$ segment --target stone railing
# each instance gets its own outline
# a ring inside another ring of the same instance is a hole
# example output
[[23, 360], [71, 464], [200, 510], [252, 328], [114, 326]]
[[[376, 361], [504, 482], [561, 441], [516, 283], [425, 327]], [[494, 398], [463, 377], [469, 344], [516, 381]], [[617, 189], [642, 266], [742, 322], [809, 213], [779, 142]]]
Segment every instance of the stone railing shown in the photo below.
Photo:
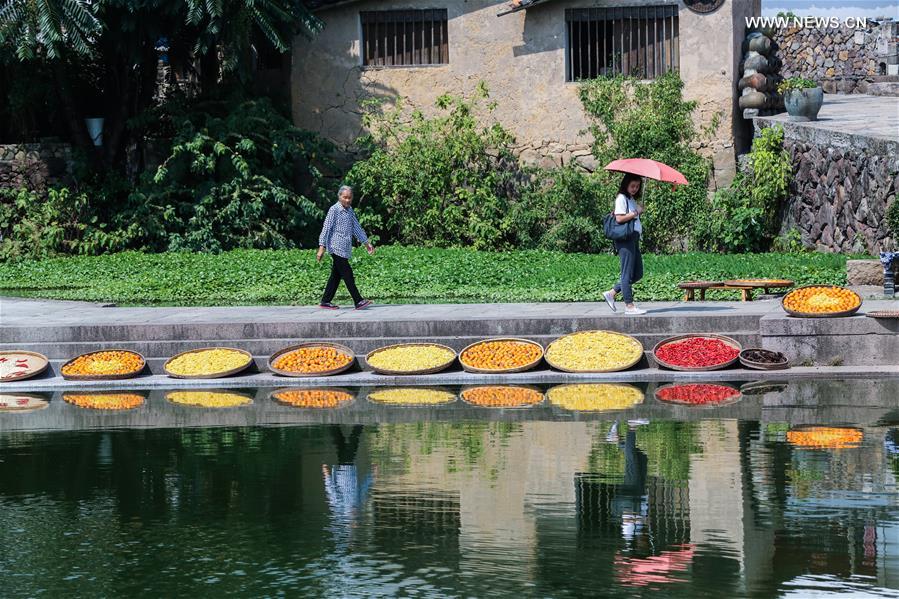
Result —
[[24, 188], [43, 193], [49, 187], [65, 185], [69, 182], [72, 172], [73, 161], [71, 145], [64, 143], [47, 143], [0, 145], [0, 188]]

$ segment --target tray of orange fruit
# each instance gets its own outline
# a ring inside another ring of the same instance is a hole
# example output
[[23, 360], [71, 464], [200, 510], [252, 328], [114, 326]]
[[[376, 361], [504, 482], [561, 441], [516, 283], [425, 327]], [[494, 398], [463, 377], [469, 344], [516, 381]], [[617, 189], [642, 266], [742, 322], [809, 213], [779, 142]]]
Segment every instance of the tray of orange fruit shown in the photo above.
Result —
[[828, 318], [850, 316], [858, 311], [862, 303], [862, 298], [852, 290], [840, 286], [819, 284], [800, 287], [789, 292], [781, 300], [783, 309], [791, 316], [810, 318]]
[[271, 370], [280, 375], [290, 377], [303, 377], [326, 376], [334, 375], [348, 370], [355, 363], [355, 355], [352, 349], [341, 344], [329, 342], [310, 342], [288, 347], [278, 351], [270, 357], [268, 365]]

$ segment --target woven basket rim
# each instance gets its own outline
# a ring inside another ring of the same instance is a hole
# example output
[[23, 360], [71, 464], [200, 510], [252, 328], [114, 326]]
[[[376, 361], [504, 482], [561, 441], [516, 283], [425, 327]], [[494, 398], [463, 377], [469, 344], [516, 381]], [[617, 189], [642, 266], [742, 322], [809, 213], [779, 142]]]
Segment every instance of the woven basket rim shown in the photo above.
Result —
[[[548, 344], [544, 354], [544, 358], [551, 367], [562, 372], [575, 373], [601, 373], [618, 372], [627, 370], [638, 364], [645, 354], [645, 348], [640, 340], [628, 334], [619, 332], [599, 329], [591, 329], [589, 330], [577, 331], [560, 336]], [[607, 333], [626, 337], [637, 343], [640, 348], [640, 351], [634, 360], [627, 364], [616, 368], [605, 369], [575, 370], [564, 368], [554, 363], [548, 356], [549, 350], [553, 344], [568, 337], [586, 333]]]
[[[356, 362], [356, 356], [352, 349], [342, 344], [334, 342], [305, 342], [280, 349], [271, 355], [268, 359], [267, 363], [269, 370], [279, 375], [294, 378], [304, 378], [335, 375], [344, 372], [352, 367]], [[351, 358], [350, 362], [343, 366], [326, 371], [307, 373], [301, 373], [283, 370], [275, 367], [274, 364], [277, 358], [285, 354], [308, 347], [328, 347], [336, 349], [347, 355]]]
[[[122, 380], [137, 377], [146, 367], [146, 361], [143, 355], [137, 351], [120, 348], [107, 348], [83, 353], [76, 356], [67, 361], [61, 366], [59, 371], [61, 376], [67, 380]], [[126, 373], [111, 375], [67, 375], [63, 372], [65, 367], [82, 357], [105, 352], [126, 352], [137, 355], [140, 359], [140, 366], [133, 371]]]
[[[253, 362], [253, 356], [248, 352], [238, 348], [222, 346], [211, 346], [207, 347], [194, 349], [181, 352], [171, 357], [164, 363], [163, 368], [164, 372], [169, 376], [173, 378], [184, 379], [210, 379], [227, 377], [238, 373], [249, 367]], [[237, 352], [242, 354], [248, 358], [247, 362], [243, 365], [229, 370], [205, 375], [181, 375], [170, 372], [168, 368], [169, 364], [178, 357], [192, 353], [195, 353], [212, 350], [228, 350]]]
[[[686, 372], [704, 372], [724, 369], [736, 363], [739, 359], [739, 354], [743, 349], [741, 344], [732, 338], [727, 336], [714, 333], [693, 333], [689, 334], [676, 335], [659, 341], [654, 347], [652, 351], [653, 357], [659, 365], [663, 366], [671, 370]], [[657, 353], [660, 348], [667, 344], [686, 339], [700, 337], [720, 340], [737, 349], [738, 353], [733, 359], [727, 362], [705, 367], [685, 367], [673, 365], [666, 362], [658, 357]]]
[[[740, 353], [738, 357], [741, 364], [748, 368], [760, 370], [781, 370], [790, 368], [790, 360], [781, 352], [777, 352], [763, 348], [744, 348]], [[754, 361], [744, 357], [744, 353], [750, 351], [766, 351], [779, 354], [784, 357], [784, 361], [772, 364], [768, 364]]]

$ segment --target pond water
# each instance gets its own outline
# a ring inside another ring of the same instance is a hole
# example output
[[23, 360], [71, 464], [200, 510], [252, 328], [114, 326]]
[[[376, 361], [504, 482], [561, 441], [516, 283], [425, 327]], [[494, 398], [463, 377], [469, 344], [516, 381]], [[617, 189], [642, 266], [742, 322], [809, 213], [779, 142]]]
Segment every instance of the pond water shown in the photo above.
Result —
[[[633, 385], [625, 404], [607, 388], [577, 389], [567, 399], [548, 390], [546, 402], [519, 409], [484, 409], [461, 401], [421, 407], [380, 404], [367, 398], [375, 389], [344, 389], [351, 398], [335, 409], [298, 408], [271, 400], [272, 389], [242, 389], [236, 407], [215, 409], [177, 405], [167, 391], [131, 392], [142, 400], [132, 409], [112, 413], [79, 407], [59, 393], [33, 396], [35, 411], [0, 412], [0, 594], [4, 597], [58, 596], [487, 596], [634, 596], [707, 597], [899, 596], [899, 381], [808, 381], [745, 389], [742, 398], [726, 397], [719, 407], [673, 405], [657, 400], [658, 385]], [[459, 388], [420, 390], [406, 398], [441, 392], [456, 396]]]

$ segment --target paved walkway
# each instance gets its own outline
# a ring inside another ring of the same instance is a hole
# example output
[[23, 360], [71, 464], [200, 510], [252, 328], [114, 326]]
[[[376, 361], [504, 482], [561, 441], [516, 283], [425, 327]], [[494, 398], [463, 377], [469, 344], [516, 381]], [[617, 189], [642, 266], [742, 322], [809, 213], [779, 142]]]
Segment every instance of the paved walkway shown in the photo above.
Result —
[[[94, 303], [0, 297], [0, 334], [3, 327], [32, 327], [151, 324], [279, 323], [415, 321], [457, 321], [527, 318], [569, 318], [613, 315], [605, 302], [457, 304], [395, 304], [375, 305], [368, 309], [359, 311], [348, 308], [331, 311], [312, 306], [158, 307], [107, 307]], [[681, 302], [639, 302], [649, 313], [638, 318], [722, 316], [761, 316], [781, 310], [779, 300], [759, 300], [750, 302], [731, 301]], [[896, 300], [874, 300], [866, 299], [860, 313], [880, 309], [896, 309]], [[618, 315], [622, 318], [636, 318], [623, 315], [623, 304], [618, 303]]]
[[[84, 326], [110, 324], [169, 324], [289, 322], [295, 323], [349, 321], [370, 322], [403, 320], [442, 321], [524, 318], [563, 318], [612, 315], [604, 302], [492, 304], [436, 304], [376, 305], [366, 310], [357, 311], [349, 308], [331, 311], [312, 306], [159, 307], [105, 307], [94, 303], [12, 298], [0, 298], [0, 333], [3, 327]], [[650, 312], [641, 318], [681, 316], [734, 315], [763, 315], [780, 308], [780, 301], [761, 300], [750, 302], [649, 302], [639, 304]], [[618, 304], [621, 318], [635, 318], [623, 315], [623, 304]]]

